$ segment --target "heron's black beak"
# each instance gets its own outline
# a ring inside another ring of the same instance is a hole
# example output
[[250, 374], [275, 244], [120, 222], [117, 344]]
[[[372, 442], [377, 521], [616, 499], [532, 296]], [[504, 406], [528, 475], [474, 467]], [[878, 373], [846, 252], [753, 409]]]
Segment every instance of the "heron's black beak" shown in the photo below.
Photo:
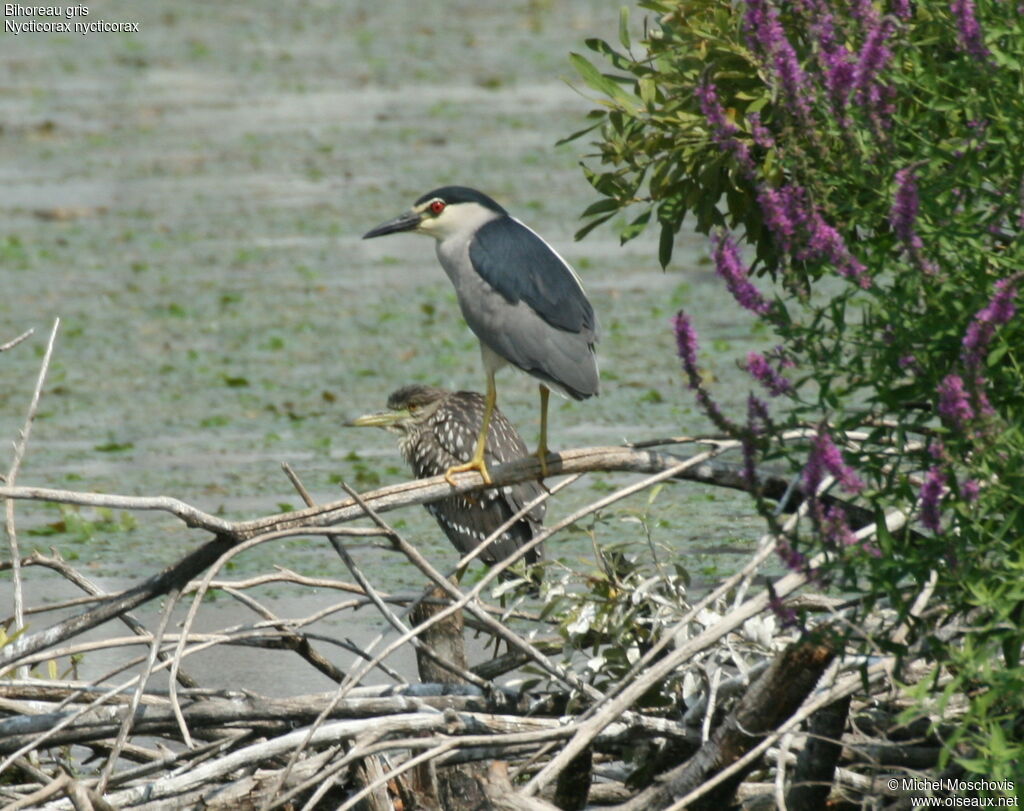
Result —
[[367, 239], [395, 233], [414, 230], [418, 227], [422, 218], [421, 213], [411, 210], [391, 220], [385, 222], [372, 229], [363, 235], [363, 239]]

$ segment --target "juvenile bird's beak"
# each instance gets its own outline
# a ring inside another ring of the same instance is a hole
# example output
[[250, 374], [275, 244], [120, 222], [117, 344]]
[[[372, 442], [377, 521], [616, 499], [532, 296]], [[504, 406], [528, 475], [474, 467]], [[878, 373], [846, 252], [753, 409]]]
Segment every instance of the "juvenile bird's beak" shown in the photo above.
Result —
[[422, 219], [422, 215], [414, 210], [410, 210], [391, 220], [385, 222], [372, 229], [363, 235], [362, 239], [367, 239], [400, 232], [415, 230], [419, 225]]
[[401, 420], [406, 414], [400, 411], [384, 411], [361, 416], [345, 423], [346, 427], [373, 427], [388, 428]]

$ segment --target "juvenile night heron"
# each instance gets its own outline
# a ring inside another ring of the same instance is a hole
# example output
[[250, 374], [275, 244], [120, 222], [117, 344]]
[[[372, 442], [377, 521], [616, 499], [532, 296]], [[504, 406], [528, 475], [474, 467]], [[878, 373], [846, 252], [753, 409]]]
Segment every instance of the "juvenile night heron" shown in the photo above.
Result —
[[477, 469], [486, 483], [490, 483], [485, 449], [489, 422], [496, 403], [495, 372], [508, 362], [540, 380], [541, 421], [539, 446], [536, 453], [546, 476], [548, 390], [579, 400], [598, 394], [598, 371], [594, 348], [597, 338], [595, 315], [576, 273], [549, 244], [484, 193], [465, 187], [449, 186], [433, 190], [418, 199], [411, 210], [367, 232], [363, 239], [408, 231], [434, 236], [438, 259], [455, 288], [463, 317], [479, 340], [487, 382], [485, 412], [473, 456], [449, 468], [445, 474], [449, 481], [454, 473]]
[[[387, 403], [388, 411], [366, 415], [352, 421], [352, 425], [382, 427], [398, 435], [400, 452], [418, 479], [440, 475], [470, 458], [486, 411], [485, 397], [475, 392], [453, 392], [424, 385], [409, 385], [392, 392]], [[537, 481], [527, 481], [470, 495], [455, 495], [425, 506], [460, 553], [469, 553], [527, 504], [544, 491]], [[539, 533], [546, 509], [546, 502], [540, 502], [507, 529], [481, 553], [480, 560], [491, 566], [509, 556]], [[527, 455], [526, 446], [514, 427], [500, 410], [495, 409], [488, 427], [486, 458], [489, 463], [501, 464]], [[538, 563], [542, 556], [539, 547], [525, 554], [526, 564]]]

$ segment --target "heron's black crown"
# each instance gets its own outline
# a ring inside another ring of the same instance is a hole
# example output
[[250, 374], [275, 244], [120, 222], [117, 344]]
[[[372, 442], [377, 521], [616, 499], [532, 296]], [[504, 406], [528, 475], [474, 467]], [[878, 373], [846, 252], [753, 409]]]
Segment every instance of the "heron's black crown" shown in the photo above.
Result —
[[476, 203], [499, 214], [507, 215], [507, 211], [490, 197], [474, 189], [462, 186], [446, 186], [434, 190], [425, 194], [415, 202], [416, 207], [432, 199], [439, 198], [449, 205], [453, 205], [461, 203]]

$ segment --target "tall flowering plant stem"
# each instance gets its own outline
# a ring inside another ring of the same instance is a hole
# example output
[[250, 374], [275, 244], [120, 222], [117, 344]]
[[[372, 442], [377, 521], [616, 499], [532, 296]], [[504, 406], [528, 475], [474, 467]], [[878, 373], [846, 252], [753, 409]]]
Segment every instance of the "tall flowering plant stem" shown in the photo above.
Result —
[[[970, 618], [967, 644], [934, 648], [937, 670], [966, 696], [969, 709], [946, 754], [981, 775], [1024, 778], [1024, 517], [1024, 7], [1011, 0], [908, 2], [897, 0], [643, 0], [644, 39], [632, 42], [625, 27], [617, 45], [591, 39], [593, 61], [574, 55], [583, 80], [602, 103], [592, 114], [593, 152], [585, 162], [585, 173], [600, 198], [586, 211], [580, 236], [604, 222], [616, 223], [625, 242], [652, 225], [660, 229], [659, 261], [673, 273], [689, 270], [672, 257], [676, 235], [685, 227], [707, 235], [723, 303], [760, 319], [766, 344], [735, 371], [752, 387], [747, 414], [726, 414], [695, 376], [694, 335], [704, 327], [699, 312], [675, 323], [685, 372], [680, 397], [693, 398], [717, 427], [743, 439], [748, 476], [762, 460], [788, 464], [795, 479], [811, 482], [831, 475], [835, 494], [878, 516], [897, 509], [912, 518], [913, 533], [893, 536], [881, 529], [870, 545], [856, 543], [846, 511], [821, 505], [791, 551], [793, 560], [824, 554], [817, 579], [859, 596], [864, 612], [884, 604], [902, 622], [907, 596], [937, 572], [935, 598], [947, 618]], [[787, 430], [820, 427], [813, 441], [786, 441]], [[934, 630], [918, 624], [916, 640]]]

